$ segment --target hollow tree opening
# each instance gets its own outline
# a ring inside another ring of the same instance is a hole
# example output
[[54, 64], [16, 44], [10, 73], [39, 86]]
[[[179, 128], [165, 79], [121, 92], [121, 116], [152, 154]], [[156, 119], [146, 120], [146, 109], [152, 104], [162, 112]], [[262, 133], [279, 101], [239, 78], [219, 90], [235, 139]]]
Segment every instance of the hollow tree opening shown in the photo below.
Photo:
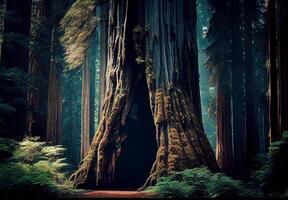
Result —
[[[105, 102], [103, 106], [99, 127], [90, 147], [89, 151], [79, 168], [71, 177], [76, 188], [100, 187], [106, 187], [110, 185], [128, 187], [139, 187], [142, 181], [146, 179], [142, 189], [155, 184], [160, 176], [164, 176], [173, 171], [179, 171], [204, 165], [215, 171], [218, 168], [213, 151], [204, 132], [201, 120], [201, 111], [199, 85], [199, 74], [197, 62], [196, 21], [196, 0], [175, 0], [171, 1], [153, 0], [109, 0], [108, 32], [108, 57], [106, 78]], [[149, 156], [149, 160], [142, 170], [134, 166], [141, 178], [133, 179], [133, 162], [140, 162], [141, 156], [137, 157], [135, 154], [144, 155], [146, 151]], [[146, 150], [147, 145], [152, 145], [156, 139], [157, 145], [156, 157], [152, 149]], [[135, 107], [139, 104], [143, 104], [137, 112], [137, 122], [130, 121], [134, 117]], [[144, 172], [149, 169], [150, 161], [153, 162], [149, 175]], [[139, 148], [135, 153], [129, 151], [129, 147]], [[144, 99], [149, 92], [149, 101]], [[145, 91], [145, 80], [149, 91]], [[149, 116], [153, 115], [153, 124]], [[150, 108], [144, 107], [149, 103]], [[155, 127], [154, 131], [152, 123]]]
[[128, 136], [121, 145], [121, 153], [116, 163], [115, 176], [114, 182], [112, 186], [118, 189], [137, 189], [143, 185], [148, 177], [153, 163], [155, 160], [157, 150], [157, 146], [155, 134], [155, 128], [153, 119], [150, 108], [148, 90], [144, 73], [138, 84], [137, 84], [133, 99], [131, 108], [128, 114], [126, 125], [123, 129], [119, 131]]

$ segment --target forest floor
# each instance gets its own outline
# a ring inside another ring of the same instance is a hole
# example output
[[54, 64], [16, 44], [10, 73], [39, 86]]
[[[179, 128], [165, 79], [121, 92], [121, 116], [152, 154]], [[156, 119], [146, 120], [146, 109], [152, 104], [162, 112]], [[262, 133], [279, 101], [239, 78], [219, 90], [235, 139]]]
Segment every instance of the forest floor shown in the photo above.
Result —
[[97, 191], [91, 191], [84, 193], [84, 198], [148, 198], [152, 196], [151, 194], [146, 192], [128, 191], [109, 191], [104, 190], [100, 191], [101, 190]]

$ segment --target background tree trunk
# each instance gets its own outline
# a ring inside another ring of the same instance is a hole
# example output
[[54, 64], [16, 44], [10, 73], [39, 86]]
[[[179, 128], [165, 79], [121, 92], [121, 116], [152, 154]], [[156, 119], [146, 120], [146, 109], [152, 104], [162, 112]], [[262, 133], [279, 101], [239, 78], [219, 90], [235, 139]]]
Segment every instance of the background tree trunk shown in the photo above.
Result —
[[219, 166], [223, 171], [229, 175], [233, 175], [234, 169], [233, 143], [232, 132], [232, 112], [231, 108], [232, 108], [231, 102], [232, 98], [231, 87], [231, 70], [227, 64], [219, 67], [217, 74], [217, 92], [216, 103], [217, 107], [216, 109], [217, 115], [216, 113], [217, 121], [217, 130], [216, 153], [216, 158]]
[[[27, 97], [27, 104], [28, 108], [27, 115], [28, 135], [33, 136], [40, 136], [42, 140], [46, 140], [47, 111], [48, 87], [49, 74], [50, 66], [50, 52], [44, 54], [44, 52], [51, 47], [51, 37], [52, 27], [51, 22], [53, 13], [52, 12], [52, 1], [48, 0], [42, 0], [34, 3], [34, 8], [32, 14], [33, 19], [31, 32], [32, 34], [32, 39], [34, 43], [31, 49], [30, 56], [30, 61], [28, 73], [29, 73], [31, 79], [36, 76], [41, 77], [43, 80], [39, 83], [34, 83], [32, 87], [30, 87]], [[42, 31], [44, 26], [48, 31]]]
[[90, 132], [91, 120], [90, 116], [91, 102], [90, 103], [91, 97], [91, 92], [90, 88], [91, 82], [90, 83], [91, 77], [90, 69], [91, 67], [90, 58], [90, 54], [86, 55], [85, 63], [83, 64], [82, 71], [82, 93], [81, 114], [81, 160], [84, 159], [88, 152], [90, 144]]
[[47, 122], [46, 140], [47, 142], [51, 142], [55, 144], [60, 144], [61, 140], [61, 134], [62, 130], [61, 121], [62, 106], [61, 85], [61, 75], [60, 70], [63, 70], [62, 69], [58, 64], [56, 61], [55, 56], [55, 51], [57, 39], [55, 37], [56, 27], [54, 27], [52, 33], [51, 59], [50, 67], [49, 82], [48, 101]]
[[246, 94], [245, 92], [246, 112], [246, 122], [247, 144], [247, 155], [248, 163], [251, 164], [252, 160], [259, 152], [259, 137], [257, 127], [256, 113], [255, 96], [254, 72], [253, 57], [253, 31], [252, 26], [253, 20], [253, 16], [256, 11], [256, 0], [244, 0], [244, 15], [245, 37], [245, 51], [244, 49], [245, 57], [245, 86]]
[[244, 61], [242, 52], [243, 48], [243, 43], [241, 42], [243, 37], [241, 30], [241, 10], [240, 6], [242, 1], [236, 0], [231, 1], [231, 13], [232, 35], [231, 47], [232, 53], [232, 61], [231, 65], [232, 71], [232, 113], [233, 133], [234, 155], [235, 165], [238, 168], [237, 173], [238, 177], [243, 175], [245, 169], [246, 149], [246, 141], [245, 118], [245, 100], [244, 77]]
[[100, 27], [100, 35], [99, 33], [100, 41], [100, 78], [100, 82], [99, 91], [100, 89], [99, 96], [99, 110], [98, 119], [99, 123], [102, 117], [102, 113], [103, 105], [105, 100], [106, 82], [107, 61], [108, 45], [108, 15], [109, 11], [108, 2], [105, 2], [99, 5], [100, 9], [100, 15], [101, 19], [99, 27]]
[[[109, 4], [108, 55], [105, 100], [102, 116], [97, 133], [92, 142], [87, 156], [77, 172], [71, 177], [76, 187], [106, 186], [114, 182], [116, 166], [116, 162], [125, 150], [124, 145], [129, 136], [125, 130], [129, 124], [127, 118], [137, 96], [137, 86], [145, 78], [148, 87], [150, 103], [150, 113], [154, 119], [155, 132], [155, 136], [158, 146], [156, 158], [151, 170], [150, 175], [142, 188], [155, 184], [158, 178], [172, 171], [177, 171], [204, 165], [216, 171], [217, 167], [214, 155], [203, 129], [199, 115], [201, 112], [198, 76], [196, 34], [196, 1], [185, 0], [171, 1], [150, 0], [144, 1], [136, 0], [126, 0], [114, 1], [110, 0]], [[130, 39], [134, 37], [134, 42]]]
[[282, 1], [278, 0], [269, 0], [268, 4], [269, 24], [269, 61], [268, 65], [269, 73], [269, 101], [270, 135], [270, 139], [272, 142], [281, 139], [283, 132], [288, 130], [288, 118], [287, 120], [288, 107], [286, 102], [288, 98], [287, 85], [287, 80], [286, 80], [288, 72], [287, 67], [288, 63], [287, 54], [287, 32], [288, 34], [287, 25], [287, 9], [287, 2]]
[[288, 99], [288, 83], [287, 79], [288, 75], [288, 57], [287, 59], [288, 51], [288, 29], [287, 25], [288, 21], [288, 2], [281, 0], [283, 1], [278, 1], [279, 13], [279, 38], [278, 36], [279, 44], [279, 51], [278, 58], [279, 62], [278, 73], [278, 109], [279, 129], [278, 131], [281, 135], [284, 131], [288, 131], [288, 103], [287, 105]]
[[[210, 25], [208, 33], [208, 37], [211, 41], [211, 45], [206, 50], [209, 56], [207, 64], [213, 74], [213, 81], [216, 88], [216, 120], [217, 124], [216, 155], [217, 162], [222, 171], [230, 175], [233, 175], [234, 169], [234, 152], [233, 139], [232, 120], [232, 116], [235, 108], [241, 106], [240, 104], [234, 104], [232, 108], [232, 101], [235, 97], [234, 89], [238, 86], [237, 91], [241, 90], [241, 81], [235, 84], [234, 80], [241, 79], [241, 75], [234, 73], [240, 68], [237, 68], [238, 63], [241, 59], [241, 55], [236, 55], [234, 45], [239, 48], [239, 40], [236, 46], [235, 43], [237, 39], [235, 39], [232, 34], [239, 28], [237, 25], [237, 1], [220, 1], [213, 1], [209, 2], [213, 12], [212, 18], [209, 21]], [[235, 16], [231, 17], [231, 11], [232, 9]], [[222, 28], [218, 30], [218, 28], [221, 24]], [[239, 138], [242, 136], [236, 135], [234, 136]]]

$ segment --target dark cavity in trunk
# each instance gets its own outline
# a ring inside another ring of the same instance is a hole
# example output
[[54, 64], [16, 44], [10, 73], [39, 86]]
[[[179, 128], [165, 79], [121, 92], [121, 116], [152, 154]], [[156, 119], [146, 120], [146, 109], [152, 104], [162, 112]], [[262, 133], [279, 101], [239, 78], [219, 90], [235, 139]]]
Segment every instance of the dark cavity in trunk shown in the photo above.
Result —
[[127, 135], [127, 139], [122, 143], [121, 148], [121, 153], [116, 163], [115, 178], [112, 188], [116, 189], [120, 189], [133, 190], [137, 189], [143, 185], [148, 177], [157, 153], [157, 146], [155, 132], [155, 128], [153, 119], [149, 104], [148, 90], [146, 81], [143, 75], [141, 79], [135, 88], [133, 102], [127, 118], [126, 126], [120, 131]]

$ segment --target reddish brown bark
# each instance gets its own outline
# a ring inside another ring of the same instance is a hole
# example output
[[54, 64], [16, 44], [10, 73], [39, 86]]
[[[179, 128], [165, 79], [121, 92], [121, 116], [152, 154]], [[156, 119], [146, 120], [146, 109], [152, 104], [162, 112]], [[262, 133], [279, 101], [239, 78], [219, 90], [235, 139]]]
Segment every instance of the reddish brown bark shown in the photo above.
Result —
[[216, 109], [217, 117], [216, 115], [217, 121], [217, 130], [216, 153], [216, 157], [219, 167], [225, 172], [230, 175], [232, 175], [234, 169], [233, 146], [231, 114], [231, 87], [230, 83], [231, 79], [230, 70], [226, 68], [220, 68], [217, 73], [218, 78], [217, 83]]
[[137, 96], [137, 89], [143, 79], [147, 84], [150, 102], [150, 107], [149, 111], [155, 120], [151, 126], [155, 126], [155, 137], [158, 144], [156, 158], [146, 182], [141, 189], [154, 185], [159, 177], [166, 175], [172, 171], [178, 171], [204, 165], [213, 170], [218, 169], [212, 149], [204, 132], [200, 116], [200, 100], [197, 63], [196, 26], [196, 2], [188, 0], [170, 1], [149, 0], [145, 1], [137, 0], [125, 0], [115, 1], [111, 0], [109, 4], [108, 53], [105, 99], [102, 116], [97, 133], [93, 140], [88, 153], [78, 171], [71, 177], [76, 187], [104, 187], [114, 182], [117, 165], [117, 161], [122, 154], [125, 142], [129, 139], [125, 127], [129, 126], [128, 118]]
[[46, 141], [51, 142], [55, 144], [60, 144], [61, 140], [62, 127], [61, 126], [62, 101], [61, 93], [61, 75], [60, 70], [62, 70], [57, 63], [55, 59], [55, 55], [54, 54], [56, 42], [55, 35], [55, 28], [54, 26], [52, 33], [51, 57], [50, 69], [49, 80], [48, 103], [47, 120]]
[[[50, 53], [43, 54], [41, 50], [45, 49], [50, 48], [51, 44], [51, 34], [52, 30], [49, 23], [51, 19], [52, 15], [51, 10], [51, 2], [46, 0], [42, 0], [34, 4], [32, 16], [35, 21], [38, 20], [41, 24], [34, 24], [31, 31], [32, 33], [32, 38], [34, 45], [31, 50], [30, 55], [30, 63], [28, 72], [31, 78], [37, 76], [42, 78], [43, 82], [35, 84], [29, 89], [27, 97], [27, 105], [28, 107], [27, 116], [28, 136], [40, 136], [44, 141], [46, 137], [47, 113], [48, 85], [45, 83], [49, 81], [50, 60]], [[43, 33], [39, 26], [45, 26], [48, 31]]]

